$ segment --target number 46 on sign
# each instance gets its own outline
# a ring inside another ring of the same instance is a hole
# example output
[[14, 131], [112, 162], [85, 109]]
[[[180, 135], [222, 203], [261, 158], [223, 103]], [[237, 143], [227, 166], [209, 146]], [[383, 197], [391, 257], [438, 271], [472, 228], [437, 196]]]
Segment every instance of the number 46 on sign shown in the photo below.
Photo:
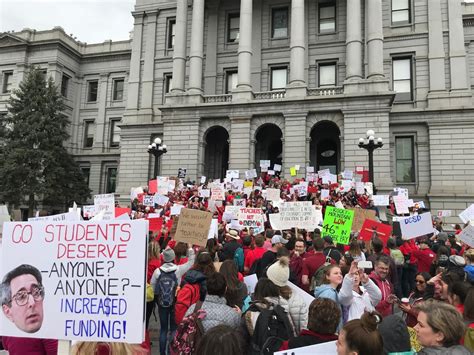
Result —
[[335, 243], [344, 244], [349, 244], [350, 238], [351, 228], [354, 216], [354, 211], [345, 209], [341, 209], [330, 206], [326, 207], [324, 220], [322, 229], [322, 237], [329, 236], [332, 238]]

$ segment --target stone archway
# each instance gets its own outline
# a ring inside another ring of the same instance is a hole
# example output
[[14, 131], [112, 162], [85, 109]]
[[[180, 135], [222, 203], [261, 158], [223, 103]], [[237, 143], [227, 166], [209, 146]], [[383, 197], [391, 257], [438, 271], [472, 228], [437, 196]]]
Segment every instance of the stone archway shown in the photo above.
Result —
[[340, 137], [341, 133], [339, 127], [334, 122], [328, 121], [320, 121], [313, 126], [310, 133], [311, 142], [310, 143], [310, 160], [311, 166], [314, 166], [316, 170], [330, 169], [331, 173], [336, 174], [341, 170], [341, 144]]
[[271, 160], [271, 167], [275, 164], [282, 164], [283, 148], [283, 144], [282, 140], [283, 134], [280, 128], [277, 125], [269, 123], [271, 124], [265, 124], [261, 126], [256, 130], [255, 137], [255, 165], [258, 171], [260, 168], [260, 160]]
[[205, 147], [204, 158], [204, 175], [209, 179], [213, 179], [224, 178], [228, 169], [229, 153], [229, 134], [227, 130], [220, 126], [213, 126], [207, 130], [204, 136]]

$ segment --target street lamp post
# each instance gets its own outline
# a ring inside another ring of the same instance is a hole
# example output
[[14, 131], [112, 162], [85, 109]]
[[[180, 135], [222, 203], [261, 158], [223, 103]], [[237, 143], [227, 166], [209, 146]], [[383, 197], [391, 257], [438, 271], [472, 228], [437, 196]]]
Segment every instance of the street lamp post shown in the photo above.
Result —
[[157, 137], [152, 144], [148, 146], [148, 153], [153, 155], [155, 158], [154, 173], [154, 177], [155, 179], [158, 175], [159, 167], [159, 157], [166, 153], [167, 153], [167, 147], [165, 143], [164, 145], [161, 139]]
[[[363, 148], [368, 151], [369, 165], [369, 180], [374, 186], [374, 180], [373, 157], [373, 151], [383, 146], [383, 141], [381, 137], [380, 137], [375, 140], [375, 132], [371, 129], [366, 132], [367, 138], [367, 142], [364, 138], [360, 138], [358, 144], [359, 148]], [[374, 194], [375, 192], [375, 186], [374, 188]]]

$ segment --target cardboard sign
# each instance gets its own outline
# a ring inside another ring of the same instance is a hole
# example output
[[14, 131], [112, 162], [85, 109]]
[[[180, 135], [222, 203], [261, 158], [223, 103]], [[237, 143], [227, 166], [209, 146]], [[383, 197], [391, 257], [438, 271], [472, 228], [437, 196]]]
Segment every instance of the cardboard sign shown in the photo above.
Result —
[[407, 198], [403, 194], [401, 195], [394, 196], [392, 197], [394, 202], [397, 214], [408, 214], [409, 212], [408, 208], [409, 204], [409, 202]]
[[181, 211], [176, 231], [174, 238], [175, 240], [194, 245], [206, 246], [212, 219], [212, 213], [187, 208], [181, 209]]
[[385, 245], [392, 232], [392, 227], [386, 224], [377, 222], [369, 219], [366, 219], [363, 224], [360, 230], [359, 239], [366, 241], [370, 241], [374, 235], [374, 234], [383, 241]]
[[320, 223], [322, 218], [322, 214], [317, 211], [312, 205], [310, 201], [302, 201], [300, 202], [287, 202], [281, 205], [279, 214], [280, 221], [273, 220], [280, 226], [279, 230], [282, 230], [294, 228], [298, 228], [310, 230], [314, 230]]
[[157, 177], [157, 189], [156, 193], [160, 194], [161, 195], [167, 195], [169, 191], [169, 178], [167, 177]]
[[268, 188], [266, 190], [267, 192], [266, 199], [270, 201], [279, 201], [280, 199], [280, 189]]
[[238, 221], [241, 228], [246, 228], [248, 229], [253, 227], [255, 234], [262, 233], [264, 230], [264, 221], [263, 214], [261, 208], [240, 208], [238, 215]]
[[462, 231], [458, 236], [461, 241], [466, 244], [470, 246], [470, 247], [474, 247], [474, 226], [470, 225], [467, 226], [467, 227], [462, 230]]
[[349, 209], [354, 211], [354, 219], [352, 225], [352, 231], [360, 231], [366, 219], [373, 220], [377, 219], [376, 218], [376, 212], [373, 210], [356, 207], [357, 208], [351, 208]]
[[465, 223], [466, 223], [469, 221], [474, 220], [474, 204], [471, 204], [469, 207], [459, 214], [459, 218]]
[[[144, 330], [143, 312], [136, 311], [145, 307], [145, 284], [143, 280], [143, 266], [146, 262], [148, 222], [144, 220], [135, 221], [91, 222], [82, 221], [57, 223], [51, 222], [10, 222], [4, 224], [3, 243], [1, 259], [1, 279], [9, 272], [15, 272], [19, 265], [26, 264], [30, 270], [35, 270], [42, 275], [41, 284], [35, 276], [29, 274], [44, 290], [44, 297], [39, 294], [34, 302], [29, 304], [29, 313], [18, 313], [17, 305], [5, 306], [16, 316], [12, 322], [1, 312], [0, 333], [7, 336], [87, 341], [141, 343], [144, 338]], [[29, 293], [32, 286], [17, 277], [16, 286], [12, 291], [16, 294], [23, 287]], [[28, 302], [34, 300], [30, 292], [27, 296]], [[29, 314], [35, 314], [35, 317], [25, 318]]]
[[154, 205], [154, 195], [145, 195], [143, 198], [143, 204], [144, 206], [148, 206], [153, 207]]
[[388, 206], [389, 204], [389, 195], [373, 195], [372, 198], [374, 205], [375, 206]]
[[95, 195], [94, 197], [95, 215], [97, 215], [100, 211], [104, 210], [105, 212], [104, 213], [103, 220], [110, 220], [114, 219], [115, 215], [114, 216], [115, 200], [114, 194], [102, 194], [100, 195]]
[[211, 200], [218, 200], [222, 201], [225, 200], [225, 193], [223, 188], [219, 187], [214, 187], [212, 188], [211, 189]]
[[400, 220], [400, 227], [403, 239], [411, 239], [428, 234], [433, 233], [432, 217], [430, 213], [423, 213], [423, 214], [407, 217]]
[[335, 208], [331, 206], [327, 206], [325, 213], [321, 237], [330, 236], [335, 243], [344, 244], [346, 245], [349, 244], [350, 238], [351, 228], [354, 216], [354, 211], [347, 209], [341, 209]]

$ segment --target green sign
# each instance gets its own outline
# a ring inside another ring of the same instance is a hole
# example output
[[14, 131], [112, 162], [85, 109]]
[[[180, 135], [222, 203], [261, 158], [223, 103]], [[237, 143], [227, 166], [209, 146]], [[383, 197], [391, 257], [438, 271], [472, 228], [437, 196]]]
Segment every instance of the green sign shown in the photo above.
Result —
[[354, 211], [345, 209], [336, 208], [331, 206], [326, 206], [325, 214], [322, 231], [322, 237], [329, 236], [332, 238], [335, 243], [345, 244], [345, 245], [349, 244], [350, 238], [351, 228], [353, 221], [354, 215]]

